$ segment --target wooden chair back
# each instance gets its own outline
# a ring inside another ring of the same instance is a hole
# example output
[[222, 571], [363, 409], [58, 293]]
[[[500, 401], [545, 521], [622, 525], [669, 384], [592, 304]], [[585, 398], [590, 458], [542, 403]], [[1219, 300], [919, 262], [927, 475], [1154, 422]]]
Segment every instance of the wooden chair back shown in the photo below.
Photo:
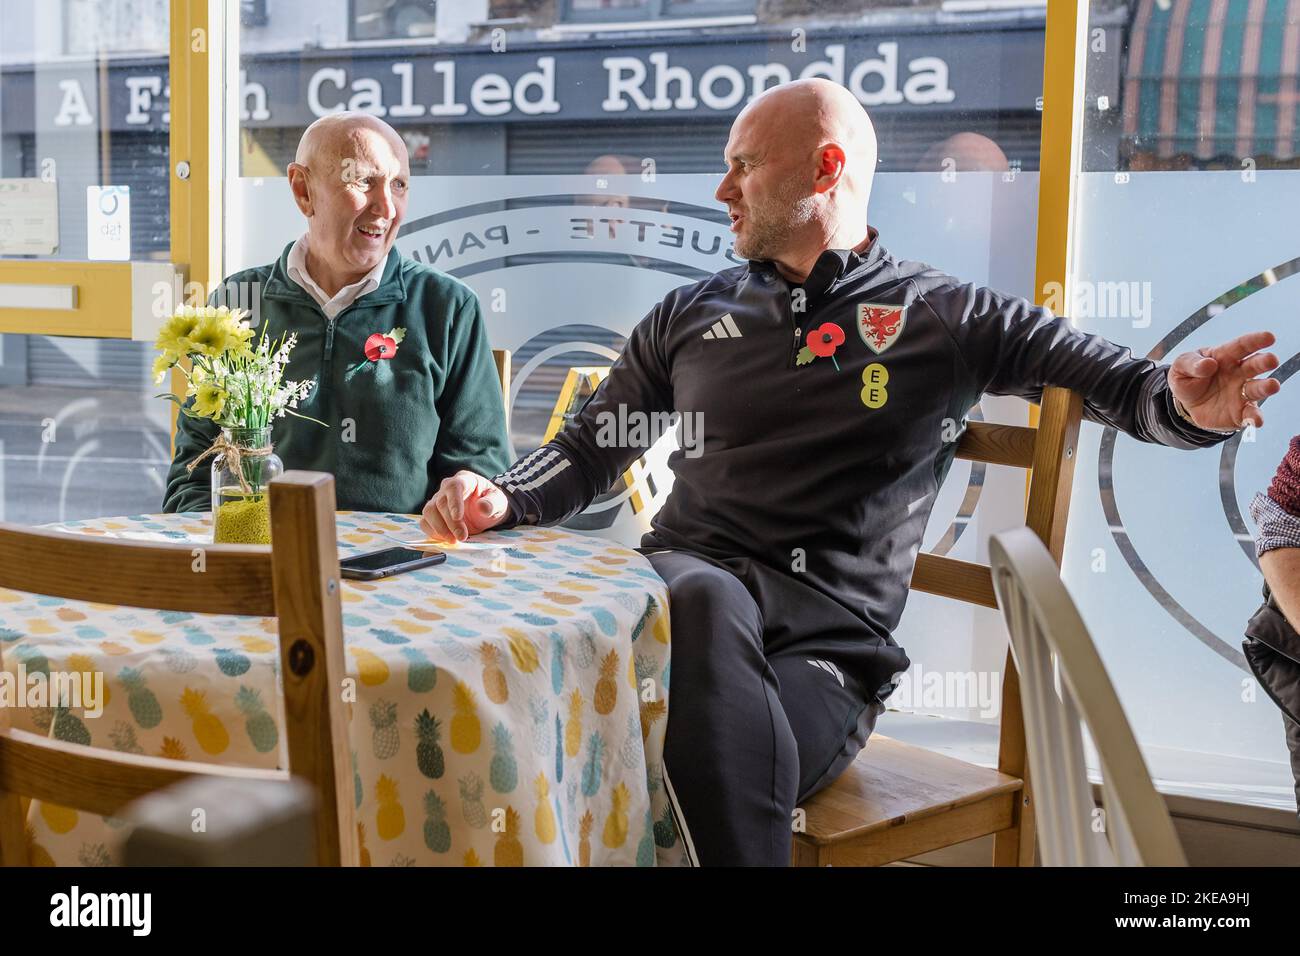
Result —
[[506, 418], [507, 429], [509, 428], [510, 398], [511, 366], [512, 354], [510, 350], [502, 349], [493, 349], [492, 353], [502, 392]]
[[[317, 862], [322, 865], [356, 864], [358, 855], [347, 725], [340, 689], [345, 673], [335, 518], [334, 478], [326, 474], [290, 470], [270, 483], [273, 546], [203, 545], [200, 566], [192, 543], [157, 543], [95, 537], [0, 524], [0, 588], [97, 603], [198, 613], [265, 616], [277, 618], [290, 774], [306, 780], [314, 791]], [[0, 866], [26, 865], [25, 803], [36, 799], [96, 814], [115, 815], [132, 800], [195, 774], [259, 780], [288, 780], [286, 772], [177, 761], [83, 747], [0, 725]]]
[[[1144, 760], [1106, 670], [1051, 555], [1032, 530], [1021, 527], [992, 536], [989, 549], [994, 585], [1008, 628], [1021, 682], [1030, 767], [1035, 775], [1037, 834], [1041, 859], [1044, 866], [1186, 866], [1186, 860], [1165, 805], [1153, 785]], [[1098, 828], [1092, 786], [1088, 777], [1080, 724], [1087, 725], [1101, 762], [1104, 815]]]
[[[1044, 389], [1037, 427], [970, 422], [959, 443], [956, 458], [1029, 469], [1026, 515], [1026, 526], [1043, 542], [1053, 562], [1059, 567], [1064, 543], [1082, 408], [1082, 396], [1066, 389], [1053, 387]], [[997, 770], [1025, 781], [1011, 829], [998, 832], [994, 839], [994, 865], [1032, 865], [1034, 860], [1034, 828], [1019, 677], [1009, 647], [1004, 670]], [[994, 609], [998, 607], [990, 565], [923, 553], [917, 556], [911, 584], [912, 589]]]

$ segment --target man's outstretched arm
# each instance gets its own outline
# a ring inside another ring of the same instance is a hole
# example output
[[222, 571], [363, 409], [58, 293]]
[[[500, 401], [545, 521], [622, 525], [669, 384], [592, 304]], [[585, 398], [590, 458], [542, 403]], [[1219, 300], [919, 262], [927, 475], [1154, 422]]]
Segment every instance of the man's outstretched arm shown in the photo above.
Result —
[[1133, 357], [1131, 351], [1102, 337], [1078, 331], [1065, 319], [1027, 301], [970, 285], [947, 287], [927, 292], [924, 299], [936, 316], [947, 326], [972, 377], [977, 393], [1014, 394], [1036, 402], [1046, 386], [1062, 386], [1081, 393], [1086, 418], [1122, 430], [1138, 439], [1187, 449], [1215, 444], [1245, 424], [1263, 425], [1258, 402], [1279, 390], [1280, 381], [1260, 377], [1278, 366], [1276, 355], [1262, 351], [1275, 341], [1271, 332], [1251, 333], [1215, 347], [1178, 355], [1169, 367]]
[[467, 537], [493, 527], [508, 527], [518, 524], [550, 525], [559, 523], [584, 510], [594, 498], [606, 491], [633, 462], [646, 452], [657, 436], [645, 429], [649, 443], [630, 443], [615, 425], [634, 413], [651, 417], [672, 410], [673, 400], [667, 362], [662, 350], [667, 308], [662, 302], [634, 328], [609, 375], [570, 423], [550, 442], [524, 455], [508, 469], [490, 479], [464, 470], [445, 480], [423, 510], [421, 528], [432, 537], [445, 540]]

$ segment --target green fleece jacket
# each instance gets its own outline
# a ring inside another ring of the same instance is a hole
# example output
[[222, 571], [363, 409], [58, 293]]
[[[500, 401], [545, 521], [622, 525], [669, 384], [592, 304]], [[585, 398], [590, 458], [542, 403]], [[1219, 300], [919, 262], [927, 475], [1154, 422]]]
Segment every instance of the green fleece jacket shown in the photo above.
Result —
[[[317, 304], [287, 273], [289, 244], [276, 263], [232, 274], [212, 297], [212, 304], [260, 305], [254, 328], [276, 338], [289, 331], [299, 336], [284, 377], [288, 381], [313, 380], [314, 386], [297, 411], [327, 423], [328, 427], [288, 415], [273, 422], [272, 441], [286, 468], [329, 472], [335, 476], [338, 509], [418, 514], [444, 478], [464, 468], [489, 476], [505, 470], [512, 459], [506, 430], [503, 399], [478, 299], [467, 285], [392, 251], [378, 287], [329, 320]], [[210, 457], [188, 474], [185, 465], [209, 447], [220, 430], [210, 421], [180, 414], [163, 506], [164, 512], [210, 511]], [[369, 336], [402, 327], [406, 335], [391, 358], [367, 359], [364, 349]]]

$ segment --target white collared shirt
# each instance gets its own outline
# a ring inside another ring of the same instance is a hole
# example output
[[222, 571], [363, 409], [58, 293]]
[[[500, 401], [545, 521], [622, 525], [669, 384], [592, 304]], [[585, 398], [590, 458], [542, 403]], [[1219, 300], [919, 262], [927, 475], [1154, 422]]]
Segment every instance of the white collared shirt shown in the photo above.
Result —
[[295, 242], [288, 253], [287, 266], [288, 276], [308, 293], [320, 306], [326, 317], [331, 319], [363, 296], [378, 288], [387, 262], [387, 256], [372, 270], [355, 283], [343, 287], [332, 297], [328, 296], [310, 275], [307, 268], [307, 252], [308, 234], [304, 233]]

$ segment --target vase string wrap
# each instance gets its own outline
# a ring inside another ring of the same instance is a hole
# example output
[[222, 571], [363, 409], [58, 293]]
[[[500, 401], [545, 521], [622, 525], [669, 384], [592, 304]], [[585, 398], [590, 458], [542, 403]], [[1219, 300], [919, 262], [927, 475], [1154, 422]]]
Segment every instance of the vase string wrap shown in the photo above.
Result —
[[230, 471], [234, 472], [240, 483], [241, 492], [248, 494], [254, 490], [244, 474], [244, 458], [256, 459], [269, 457], [273, 450], [272, 446], [250, 447], [232, 440], [224, 430], [214, 441], [210, 447], [187, 464], [187, 472], [191, 473], [198, 464], [210, 456], [219, 455], [224, 457]]

